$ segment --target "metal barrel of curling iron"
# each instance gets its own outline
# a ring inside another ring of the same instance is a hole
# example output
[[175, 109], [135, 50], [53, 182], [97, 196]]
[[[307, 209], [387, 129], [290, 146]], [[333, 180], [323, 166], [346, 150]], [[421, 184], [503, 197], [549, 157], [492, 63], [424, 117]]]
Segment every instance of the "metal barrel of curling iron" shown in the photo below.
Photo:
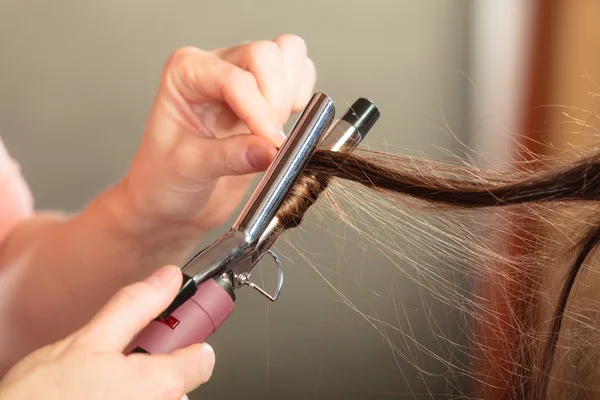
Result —
[[[326, 95], [316, 94], [300, 116], [270, 167], [265, 173], [234, 224], [231, 230], [195, 256], [183, 268], [185, 280], [180, 294], [184, 293], [169, 309], [145, 328], [126, 349], [124, 353], [164, 354], [204, 341], [217, 330], [234, 313], [235, 291], [242, 281], [273, 300], [277, 298], [278, 293], [273, 297], [249, 281], [237, 278], [248, 277], [254, 265], [266, 252], [272, 252], [268, 249], [281, 233], [276, 216], [278, 210], [317, 148], [333, 151], [350, 151], [358, 145], [379, 117], [379, 111], [373, 103], [363, 98], [356, 101], [342, 118], [332, 123], [334, 111], [333, 102]], [[277, 289], [281, 289], [282, 275]], [[183, 290], [186, 286], [191, 289], [187, 292]]]

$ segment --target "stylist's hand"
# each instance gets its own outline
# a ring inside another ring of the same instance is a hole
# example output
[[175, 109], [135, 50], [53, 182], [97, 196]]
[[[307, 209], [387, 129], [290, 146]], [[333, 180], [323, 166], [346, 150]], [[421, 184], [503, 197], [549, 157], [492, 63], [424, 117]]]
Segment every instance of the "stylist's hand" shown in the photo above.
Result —
[[181, 274], [177, 267], [164, 267], [144, 281], [128, 286], [115, 295], [90, 323], [74, 334], [61, 341], [37, 350], [17, 364], [0, 383], [0, 400], [22, 399], [61, 400], [99, 399], [124, 400], [136, 399], [151, 400], [180, 400], [184, 395], [208, 380], [211, 376], [215, 360], [213, 350], [207, 344], [191, 346], [168, 355], [152, 356], [140, 354], [122, 355], [123, 350], [138, 332], [142, 329], [172, 301], [181, 285]]
[[218, 227], [230, 217], [247, 191], [254, 174], [266, 170], [284, 139], [283, 126], [292, 114], [302, 110], [312, 96], [316, 78], [315, 66], [307, 56], [307, 49], [302, 39], [291, 35], [284, 35], [272, 41], [247, 42], [234, 47], [207, 51], [196, 48], [184, 48], [175, 52], [166, 65], [141, 146], [124, 181], [129, 205], [138, 222], [158, 228], [159, 233], [169, 226], [180, 228], [190, 226], [203, 233]]

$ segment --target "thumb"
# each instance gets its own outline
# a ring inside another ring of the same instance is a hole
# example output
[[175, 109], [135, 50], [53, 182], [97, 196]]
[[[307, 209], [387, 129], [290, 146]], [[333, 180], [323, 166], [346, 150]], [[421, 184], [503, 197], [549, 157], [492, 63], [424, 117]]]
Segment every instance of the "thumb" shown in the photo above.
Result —
[[277, 150], [270, 142], [263, 138], [248, 134], [240, 134], [224, 138], [200, 138], [195, 135], [185, 135], [185, 140], [190, 142], [184, 144], [181, 149], [185, 148], [194, 153], [192, 157], [195, 161], [194, 174], [195, 178], [205, 181], [210, 181], [223, 176], [241, 176], [261, 172], [267, 169], [275, 157]]
[[182, 277], [180, 269], [175, 266], [167, 266], [157, 270], [145, 280], [126, 287], [117, 292], [89, 323], [83, 330], [81, 338], [88, 342], [92, 342], [94, 347], [99, 347], [113, 351], [122, 351], [133, 338], [140, 331], [163, 311], [175, 297], [181, 285]]

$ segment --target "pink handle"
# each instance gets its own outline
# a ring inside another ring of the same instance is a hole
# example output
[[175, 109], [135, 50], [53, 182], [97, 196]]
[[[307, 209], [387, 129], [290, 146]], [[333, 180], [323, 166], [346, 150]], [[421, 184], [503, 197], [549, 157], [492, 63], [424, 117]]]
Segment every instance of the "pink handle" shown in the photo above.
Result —
[[167, 317], [159, 321], [152, 321], [132, 342], [126, 349], [125, 354], [135, 352], [151, 354], [165, 354], [198, 343], [202, 343], [219, 328], [232, 313], [234, 309], [234, 302], [228, 292], [213, 279], [208, 279], [199, 286], [197, 292], [188, 300]]

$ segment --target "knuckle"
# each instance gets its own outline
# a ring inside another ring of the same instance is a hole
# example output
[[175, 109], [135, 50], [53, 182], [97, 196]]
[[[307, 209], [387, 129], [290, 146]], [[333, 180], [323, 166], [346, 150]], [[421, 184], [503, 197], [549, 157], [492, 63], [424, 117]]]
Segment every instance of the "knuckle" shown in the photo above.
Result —
[[185, 82], [191, 83], [195, 82], [195, 78], [197, 71], [198, 59], [205, 53], [198, 48], [189, 46], [180, 48], [171, 54], [164, 67], [163, 76], [168, 80], [173, 80], [178, 83]]
[[228, 142], [227, 144], [219, 147], [219, 153], [218, 158], [222, 164], [223, 169], [230, 174], [239, 174], [239, 163], [235, 156], [235, 150]]
[[282, 51], [278, 44], [273, 41], [257, 41], [249, 45], [249, 49], [248, 56], [246, 60], [247, 69], [252, 72], [259, 85], [261, 90], [272, 108], [279, 114], [285, 115], [289, 106], [286, 102], [283, 93], [286, 83]]
[[261, 77], [270, 69], [272, 65], [278, 63], [281, 58], [281, 52], [279, 47], [275, 42], [269, 41], [259, 41], [249, 44], [248, 46], [245, 63], [247, 68], [246, 69], [252, 72], [256, 76]]
[[257, 41], [249, 44], [248, 53], [248, 62], [251, 63], [261, 62], [271, 58], [273, 56], [279, 54], [280, 50], [279, 46], [274, 42], [264, 40], [266, 41]]
[[134, 305], [141, 304], [143, 301], [143, 291], [140, 285], [126, 287], [120, 290], [114, 295], [112, 300], [113, 304], [117, 304], [121, 307], [130, 307]]
[[200, 53], [201, 51], [200, 49], [190, 46], [185, 46], [187, 47], [182, 47], [174, 51], [170, 56], [166, 64], [167, 68], [168, 69], [184, 64], [192, 57]]
[[295, 50], [307, 54], [307, 47], [306, 43], [303, 38], [297, 35], [291, 34], [283, 34], [278, 37], [275, 41], [277, 43], [282, 47], [289, 47]]

